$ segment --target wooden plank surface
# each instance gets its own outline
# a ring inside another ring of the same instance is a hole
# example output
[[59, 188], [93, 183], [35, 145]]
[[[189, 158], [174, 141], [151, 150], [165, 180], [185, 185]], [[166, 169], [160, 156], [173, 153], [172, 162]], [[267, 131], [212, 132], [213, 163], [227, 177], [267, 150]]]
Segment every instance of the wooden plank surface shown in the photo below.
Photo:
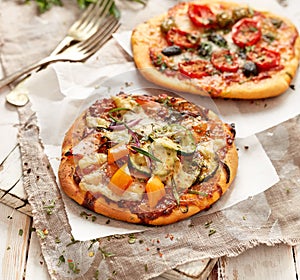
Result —
[[21, 158], [19, 146], [15, 142], [13, 149], [11, 150], [0, 164], [0, 202], [19, 210], [19, 211], [24, 213], [31, 216], [31, 208], [27, 200], [27, 194], [26, 194], [23, 186], [22, 175]]
[[0, 267], [0, 279], [7, 280], [23, 280], [24, 273], [25, 269], [28, 246], [28, 241], [30, 234], [31, 222], [31, 218], [24, 214], [11, 208], [11, 207], [1, 204], [0, 219], [0, 256], [2, 261], [2, 265]]
[[256, 280], [260, 279], [273, 280], [282, 280], [286, 279], [293, 280], [297, 280], [297, 278], [294, 260], [293, 251], [291, 246], [281, 244], [270, 247], [263, 245], [256, 247], [245, 252], [237, 257], [227, 258], [229, 257], [221, 257], [218, 264], [219, 280], [227, 280], [231, 279], [238, 280]]
[[44, 260], [42, 254], [38, 238], [35, 232], [32, 232], [32, 234], [30, 240], [30, 244], [29, 248], [28, 257], [26, 268], [25, 280], [32, 280], [36, 279], [43, 280], [50, 280], [50, 277], [47, 271], [47, 268]]

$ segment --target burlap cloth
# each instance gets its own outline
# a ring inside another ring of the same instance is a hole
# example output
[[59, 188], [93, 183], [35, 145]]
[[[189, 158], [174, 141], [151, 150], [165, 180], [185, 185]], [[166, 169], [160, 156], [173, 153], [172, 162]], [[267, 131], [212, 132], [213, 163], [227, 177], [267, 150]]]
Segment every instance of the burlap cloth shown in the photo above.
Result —
[[[60, 191], [55, 181], [55, 177], [48, 160], [43, 151], [43, 146], [39, 138], [39, 130], [35, 116], [29, 102], [27, 106], [19, 109], [20, 123], [19, 137], [24, 173], [24, 186], [33, 210], [34, 226], [39, 237], [43, 255], [52, 279], [149, 279], [180, 264], [203, 258], [214, 258], [226, 255], [235, 256], [249, 248], [261, 244], [273, 245], [279, 243], [296, 244], [300, 243], [300, 194], [298, 185], [300, 181], [299, 157], [300, 117], [296, 117], [257, 135], [278, 173], [281, 181], [264, 192], [223, 211], [204, 216], [195, 216], [188, 220], [168, 226], [150, 228], [147, 232], [130, 235], [113, 236], [84, 242], [73, 240]], [[17, 1], [10, 0], [1, 2], [0, 17], [1, 58], [6, 73], [12, 72], [21, 66], [37, 60], [50, 52], [64, 35], [69, 25], [80, 12], [72, 1], [65, 1], [68, 8], [55, 8], [41, 16], [37, 16], [34, 6], [19, 6]], [[97, 66], [131, 60], [113, 40], [87, 62]], [[158, 1], [151, 0], [146, 9], [119, 0], [119, 6], [130, 10], [129, 14], [137, 16], [133, 18], [122, 19], [126, 27], [131, 28], [135, 21], [141, 21], [143, 17], [148, 17], [155, 13]], [[56, 201], [51, 216], [45, 211], [47, 203]], [[215, 234], [208, 234], [212, 228]]]

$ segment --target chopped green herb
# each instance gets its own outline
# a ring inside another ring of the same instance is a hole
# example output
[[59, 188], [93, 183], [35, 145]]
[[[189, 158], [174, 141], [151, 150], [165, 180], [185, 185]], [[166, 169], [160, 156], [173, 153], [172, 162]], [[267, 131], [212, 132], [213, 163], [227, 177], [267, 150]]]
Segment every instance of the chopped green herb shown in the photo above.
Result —
[[94, 276], [95, 279], [98, 280], [99, 278], [99, 274], [100, 276], [99, 270], [96, 270]]
[[210, 226], [212, 223], [212, 221], [208, 221], [204, 224], [205, 228], [211, 227]]
[[277, 28], [277, 29], [281, 27], [282, 23], [282, 20], [278, 20], [278, 19], [273, 18], [272, 17], [271, 22], [273, 25], [273, 26]]
[[79, 269], [74, 261], [70, 259], [68, 259], [68, 265], [69, 269], [75, 273], [75, 274], [79, 274], [80, 273], [80, 269]]
[[214, 229], [210, 229], [208, 235], [209, 236], [210, 236], [216, 233], [216, 230]]
[[80, 214], [80, 216], [86, 218], [84, 219], [88, 219], [91, 218], [92, 222], [96, 221], [97, 217], [84, 211], [83, 210]]
[[131, 111], [132, 110], [128, 108], [118, 107], [116, 108], [112, 108], [114, 109], [109, 110], [109, 113], [111, 113], [119, 111], [125, 111], [123, 110], [127, 111]]
[[23, 234], [23, 229], [19, 229], [19, 233], [18, 231], [19, 236], [22, 236]]
[[53, 199], [50, 203], [49, 205], [44, 205], [43, 208], [49, 216], [50, 215], [53, 213], [53, 210], [55, 206], [55, 200]]
[[136, 242], [136, 238], [134, 234], [129, 234], [128, 237], [129, 237], [128, 242], [130, 244], [134, 244]]
[[148, 272], [148, 265], [146, 263], [144, 266], [145, 272]]
[[263, 34], [262, 38], [266, 41], [266, 42], [271, 43], [276, 39], [275, 35], [271, 33], [266, 33], [268, 34]]
[[45, 239], [46, 237], [46, 236], [45, 232], [39, 229], [37, 229], [36, 232], [38, 236], [42, 239]]
[[193, 194], [200, 195], [206, 197], [208, 196], [208, 194], [204, 192], [193, 190], [189, 190], [187, 191], [189, 194]]
[[251, 46], [246, 46], [245, 48], [246, 52], [251, 52], [255, 50], [255, 45]]
[[115, 254], [108, 252], [107, 252], [103, 249], [100, 247], [99, 248], [100, 253], [101, 252], [103, 259], [108, 258], [115, 256]]
[[57, 236], [55, 239], [55, 243], [59, 244], [60, 242], [61, 244], [61, 241]]
[[57, 266], [59, 266], [63, 263], [65, 263], [65, 259], [63, 255], [62, 254], [59, 258], [59, 260]]

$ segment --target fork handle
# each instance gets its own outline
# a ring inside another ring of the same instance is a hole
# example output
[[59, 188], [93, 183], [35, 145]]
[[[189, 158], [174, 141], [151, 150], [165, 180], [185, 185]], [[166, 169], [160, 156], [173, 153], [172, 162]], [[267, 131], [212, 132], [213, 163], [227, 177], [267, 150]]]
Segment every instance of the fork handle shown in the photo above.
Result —
[[11, 74], [4, 78], [0, 80], [0, 89], [8, 85], [25, 75], [29, 74], [34, 70], [38, 68], [50, 63], [51, 62], [55, 62], [60, 60], [62, 60], [58, 58], [54, 58], [50, 56], [43, 59], [38, 62], [32, 64]]

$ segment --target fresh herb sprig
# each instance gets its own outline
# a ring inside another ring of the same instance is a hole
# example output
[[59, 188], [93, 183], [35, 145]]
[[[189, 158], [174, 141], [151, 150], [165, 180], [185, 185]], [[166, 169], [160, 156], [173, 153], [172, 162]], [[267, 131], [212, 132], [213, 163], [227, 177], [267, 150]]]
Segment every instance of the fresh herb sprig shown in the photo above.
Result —
[[[40, 13], [43, 13], [49, 10], [54, 6], [63, 6], [63, 0], [25, 0], [26, 5], [27, 4], [33, 2], [35, 2], [37, 6]], [[85, 9], [89, 4], [94, 3], [102, 0], [76, 0], [76, 1], [78, 5], [81, 9]], [[119, 15], [119, 11], [114, 4], [112, 7], [110, 11], [113, 15]], [[148, 0], [125, 0], [139, 3], [145, 6]]]

